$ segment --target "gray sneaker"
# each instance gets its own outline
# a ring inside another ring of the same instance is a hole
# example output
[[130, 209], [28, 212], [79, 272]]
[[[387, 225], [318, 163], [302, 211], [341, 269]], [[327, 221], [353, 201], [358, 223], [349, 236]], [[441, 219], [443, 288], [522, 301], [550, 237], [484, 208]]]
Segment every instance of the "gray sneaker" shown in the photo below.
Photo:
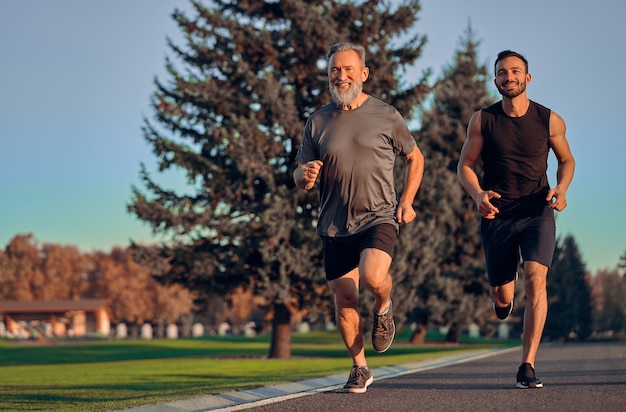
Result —
[[374, 311], [374, 324], [372, 332], [372, 343], [373, 347], [377, 352], [382, 353], [388, 350], [394, 340], [395, 332], [395, 324], [393, 318], [393, 312], [392, 303], [390, 299], [390, 304], [387, 313], [383, 314], [379, 314]]
[[343, 388], [346, 391], [352, 393], [365, 393], [369, 385], [373, 384], [373, 377], [368, 367], [353, 366], [350, 373], [348, 380], [346, 384]]

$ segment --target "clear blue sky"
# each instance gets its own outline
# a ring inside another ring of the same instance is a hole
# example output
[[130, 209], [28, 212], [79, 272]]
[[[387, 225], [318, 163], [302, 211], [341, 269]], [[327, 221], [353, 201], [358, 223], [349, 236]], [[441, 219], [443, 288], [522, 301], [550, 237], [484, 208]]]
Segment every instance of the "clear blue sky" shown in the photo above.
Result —
[[[138, 176], [140, 161], [153, 169], [155, 161], [141, 134], [142, 117], [153, 117], [149, 104], [155, 75], [165, 81], [166, 36], [180, 42], [180, 34], [170, 16], [175, 8], [191, 9], [187, 0], [143, 0], [95, 2], [80, 0], [8, 0], [0, 2], [0, 247], [4, 247], [17, 233], [33, 233], [39, 241], [79, 246], [83, 251], [108, 250], [114, 245], [127, 246], [130, 240], [149, 242], [153, 240], [150, 229], [125, 211], [131, 196], [131, 185], [140, 184]], [[527, 55], [533, 80], [528, 87], [529, 97], [555, 110], [567, 121], [569, 142], [577, 161], [576, 175], [568, 194], [569, 207], [556, 218], [559, 235], [573, 234], [590, 271], [615, 267], [626, 246], [626, 219], [623, 210], [626, 199], [626, 140], [621, 118], [625, 112], [626, 78], [622, 72], [626, 64], [626, 27], [622, 20], [626, 12], [626, 3], [613, 0], [529, 0], [525, 2], [498, 2], [483, 0], [423, 0], [417, 30], [430, 38], [424, 55], [418, 62], [418, 71], [431, 66], [436, 74], [453, 61], [454, 52], [469, 20], [480, 42], [479, 58], [490, 67], [498, 51], [510, 48]], [[549, 177], [554, 183], [554, 169]]]

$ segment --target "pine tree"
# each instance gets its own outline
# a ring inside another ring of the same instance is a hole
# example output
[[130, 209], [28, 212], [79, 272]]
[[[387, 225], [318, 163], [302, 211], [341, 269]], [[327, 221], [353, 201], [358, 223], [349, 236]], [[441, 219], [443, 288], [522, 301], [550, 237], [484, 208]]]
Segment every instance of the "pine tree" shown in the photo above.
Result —
[[626, 252], [625, 250], [621, 256], [620, 256], [617, 268], [623, 272], [623, 275], [626, 275]]
[[544, 336], [551, 339], [568, 340], [585, 340], [592, 334], [593, 310], [590, 281], [577, 244], [573, 236], [569, 235], [558, 241], [551, 267], [548, 274], [548, 295], [549, 305], [548, 316], [544, 330]]
[[251, 282], [272, 301], [273, 321], [270, 357], [283, 358], [291, 355], [291, 314], [302, 306], [320, 312], [329, 311], [330, 299], [312, 292], [325, 283], [322, 271], [320, 244], [314, 229], [319, 206], [317, 193], [296, 190], [291, 177], [306, 118], [329, 101], [325, 54], [332, 43], [346, 40], [362, 44], [367, 48], [370, 74], [364, 91], [393, 105], [407, 117], [418, 106], [427, 90], [423, 78], [401, 89], [399, 73], [419, 57], [426, 39], [419, 35], [406, 36], [420, 10], [419, 1], [407, 1], [392, 10], [385, 1], [249, 1], [212, 1], [210, 7], [193, 0], [195, 16], [189, 17], [177, 10], [173, 15], [186, 38], [185, 46], [168, 44], [184, 68], [178, 69], [171, 60], [166, 63], [171, 82], [157, 81], [153, 101], [157, 124], [146, 120], [143, 133], [157, 158], [159, 171], [177, 170], [184, 174], [188, 184], [185, 192], [163, 188], [143, 166], [141, 172], [146, 191], [136, 188], [128, 210], [169, 239], [158, 250], [136, 246], [138, 258], [167, 261], [155, 275], [164, 282], [178, 282], [202, 293], [205, 299], [211, 292], [224, 294], [236, 286]]
[[429, 107], [422, 113], [422, 126], [417, 139], [427, 160], [424, 178], [418, 196], [418, 222], [403, 229], [396, 258], [397, 265], [408, 265], [414, 268], [406, 282], [410, 282], [412, 290], [418, 289], [417, 297], [406, 297], [414, 307], [412, 320], [422, 324], [431, 321], [448, 327], [449, 333], [445, 340], [458, 342], [461, 329], [472, 321], [484, 320], [479, 308], [488, 307], [486, 288], [487, 282], [479, 230], [479, 217], [473, 200], [465, 194], [456, 177], [456, 172], [460, 151], [465, 139], [467, 125], [471, 116], [475, 111], [491, 104], [494, 100], [487, 87], [490, 76], [487, 68], [479, 63], [477, 49], [479, 44], [469, 24], [455, 55], [454, 63], [445, 69], [433, 88], [433, 97]]

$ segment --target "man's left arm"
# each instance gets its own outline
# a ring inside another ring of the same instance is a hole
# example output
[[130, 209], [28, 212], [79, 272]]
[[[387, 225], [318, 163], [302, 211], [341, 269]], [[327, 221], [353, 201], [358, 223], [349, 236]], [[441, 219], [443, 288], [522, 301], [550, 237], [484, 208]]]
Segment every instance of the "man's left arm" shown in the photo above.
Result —
[[414, 220], [416, 216], [416, 213], [413, 207], [413, 202], [421, 183], [424, 170], [424, 158], [418, 146], [416, 145], [413, 151], [405, 156], [406, 166], [406, 171], [404, 188], [400, 198], [396, 213], [396, 218], [399, 223], [408, 223]]
[[551, 188], [546, 199], [552, 209], [556, 209], [557, 211], [561, 211], [567, 207], [566, 194], [574, 175], [575, 165], [575, 161], [570, 149], [566, 136], [566, 126], [564, 121], [556, 112], [551, 112], [550, 119], [550, 139], [549, 137], [550, 146], [555, 154], [558, 162], [557, 175], [557, 183], [555, 187]]

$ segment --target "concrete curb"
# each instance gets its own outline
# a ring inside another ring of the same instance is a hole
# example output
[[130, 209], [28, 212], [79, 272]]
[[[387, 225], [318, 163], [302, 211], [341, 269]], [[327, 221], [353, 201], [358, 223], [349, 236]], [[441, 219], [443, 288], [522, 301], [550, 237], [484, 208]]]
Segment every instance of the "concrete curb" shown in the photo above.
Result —
[[[242, 391], [232, 392], [216, 395], [210, 395], [153, 405], [149, 405], [123, 410], [127, 412], [185, 412], [216, 411], [227, 412], [240, 410], [289, 399], [342, 388], [347, 378], [347, 372], [326, 377], [282, 384]], [[371, 369], [376, 381], [403, 375], [471, 361], [506, 352], [518, 350], [518, 347], [499, 349], [485, 349], [466, 352], [403, 365], [384, 367]]]

